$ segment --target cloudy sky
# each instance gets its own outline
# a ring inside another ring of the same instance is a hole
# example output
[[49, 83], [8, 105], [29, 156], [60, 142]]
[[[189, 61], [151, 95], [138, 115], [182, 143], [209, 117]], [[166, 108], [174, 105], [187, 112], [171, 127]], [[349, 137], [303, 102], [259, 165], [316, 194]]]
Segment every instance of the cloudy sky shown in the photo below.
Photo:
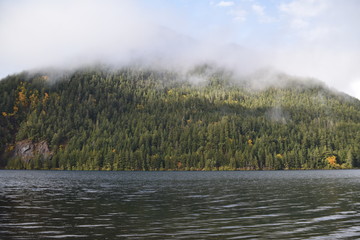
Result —
[[293, 75], [316, 78], [326, 83], [331, 87], [360, 98], [360, 13], [360, 0], [239, 0], [227, 1], [205, 0], [128, 0], [117, 1], [113, 0], [0, 0], [0, 78], [20, 71], [48, 66], [71, 67], [100, 61], [119, 65], [140, 60], [146, 64], [177, 68], [185, 68], [193, 64], [206, 61], [211, 62], [234, 69], [240, 73], [247, 74], [260, 68], [272, 68]]

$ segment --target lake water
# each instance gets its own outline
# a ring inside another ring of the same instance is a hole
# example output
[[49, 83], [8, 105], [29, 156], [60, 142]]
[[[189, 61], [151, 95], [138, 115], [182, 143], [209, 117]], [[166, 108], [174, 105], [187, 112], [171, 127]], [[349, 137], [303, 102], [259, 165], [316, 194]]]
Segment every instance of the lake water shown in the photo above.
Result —
[[302, 171], [176, 172], [127, 172], [65, 171], [13, 171], [1, 170], [0, 175], [0, 239], [72, 239], [76, 238], [91, 239], [342, 239], [360, 238], [360, 170]]

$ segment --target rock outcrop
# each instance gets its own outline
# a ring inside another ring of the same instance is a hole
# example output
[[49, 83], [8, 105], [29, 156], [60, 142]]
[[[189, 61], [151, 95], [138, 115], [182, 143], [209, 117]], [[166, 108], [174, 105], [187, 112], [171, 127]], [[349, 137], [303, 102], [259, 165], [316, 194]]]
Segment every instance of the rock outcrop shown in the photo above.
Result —
[[34, 143], [30, 140], [21, 140], [23, 141], [16, 142], [14, 150], [14, 157], [18, 157], [22, 159], [23, 160], [21, 161], [28, 162], [36, 156], [40, 156], [44, 159], [47, 159], [52, 156], [52, 152], [49, 149], [48, 145], [46, 141], [42, 141], [37, 143]]

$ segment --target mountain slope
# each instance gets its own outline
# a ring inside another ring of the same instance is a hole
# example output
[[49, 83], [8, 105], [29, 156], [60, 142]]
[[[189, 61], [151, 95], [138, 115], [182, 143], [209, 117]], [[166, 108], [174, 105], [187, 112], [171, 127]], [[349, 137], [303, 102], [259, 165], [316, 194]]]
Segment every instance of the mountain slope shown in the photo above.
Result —
[[[280, 77], [283, 85], [269, 86], [261, 90], [249, 90], [250, 81], [236, 82], [229, 72], [202, 66], [185, 75], [166, 71], [143, 70], [136, 68], [125, 68], [115, 71], [102, 68], [90, 68], [63, 75], [54, 83], [48, 73], [29, 74], [23, 73], [8, 77], [0, 82], [1, 165], [8, 168], [49, 169], [77, 169], [82, 170], [99, 169], [114, 170], [207, 169], [290, 169], [358, 167], [360, 163], [360, 101], [345, 95], [335, 93], [318, 83], [307, 84], [284, 75]], [[40, 152], [36, 146], [42, 146]]]

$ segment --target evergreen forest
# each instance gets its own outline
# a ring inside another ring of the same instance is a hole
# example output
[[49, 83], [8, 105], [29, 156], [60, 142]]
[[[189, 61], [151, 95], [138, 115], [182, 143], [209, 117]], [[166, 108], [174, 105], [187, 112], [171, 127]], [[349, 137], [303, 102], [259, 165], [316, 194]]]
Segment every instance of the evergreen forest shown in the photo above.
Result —
[[[336, 92], [316, 81], [300, 79], [278, 73], [276, 82], [282, 84], [272, 84], [257, 89], [252, 86], [252, 80], [238, 78], [226, 70], [203, 64], [185, 73], [166, 70], [155, 70], [137, 67], [125, 67], [116, 70], [105, 67], [90, 67], [60, 74], [54, 74], [46, 70], [35, 73], [25, 72], [9, 76], [0, 81], [0, 167], [7, 169], [111, 170], [264, 170], [353, 168], [360, 167], [360, 101], [345, 94]], [[17, 152], [18, 144], [24, 141], [34, 143], [46, 143], [49, 149], [47, 154], [35, 151], [29, 160]]]

